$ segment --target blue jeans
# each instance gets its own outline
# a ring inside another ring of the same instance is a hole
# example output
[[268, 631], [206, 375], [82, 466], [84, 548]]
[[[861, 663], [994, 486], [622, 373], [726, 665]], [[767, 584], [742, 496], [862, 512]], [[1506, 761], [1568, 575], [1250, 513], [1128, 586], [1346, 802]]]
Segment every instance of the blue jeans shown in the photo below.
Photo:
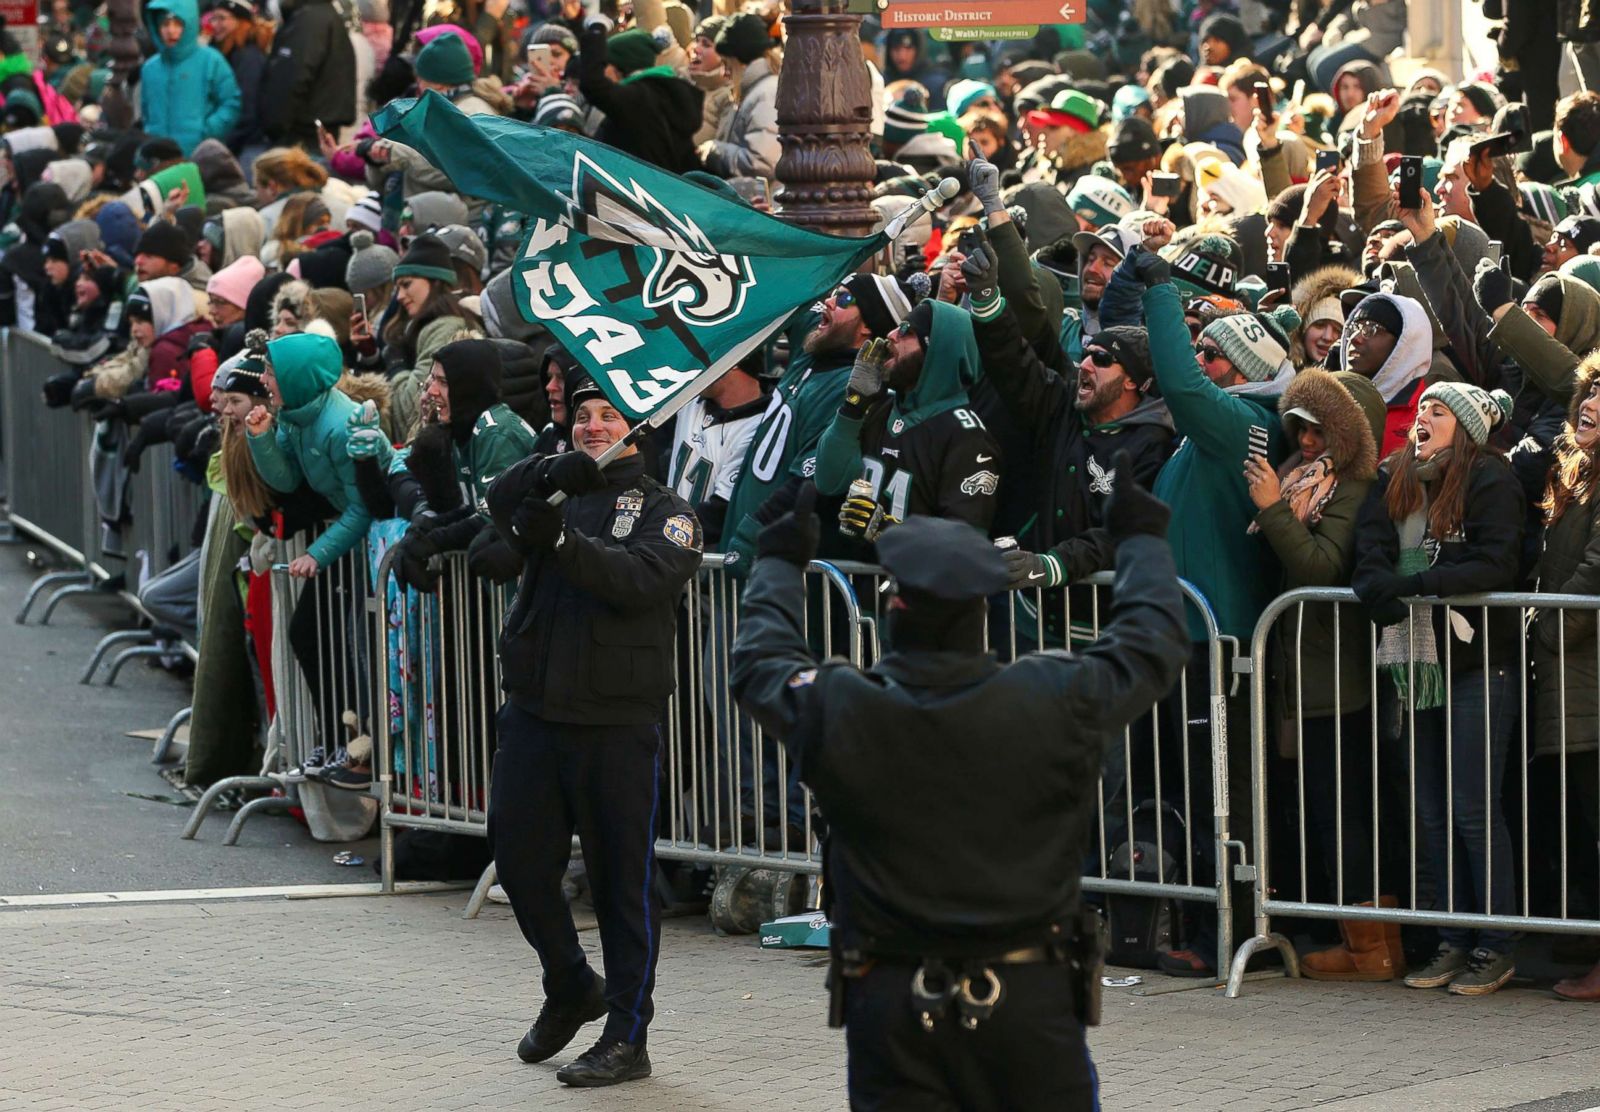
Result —
[[[1516, 717], [1515, 678], [1507, 668], [1453, 674], [1448, 706], [1416, 712], [1415, 762], [1417, 815], [1421, 833], [1422, 865], [1435, 874], [1430, 910], [1450, 910], [1508, 915], [1516, 914], [1512, 847], [1502, 799], [1502, 788]], [[1446, 944], [1464, 948], [1477, 946], [1508, 953], [1519, 935], [1515, 931], [1441, 927], [1438, 934]], [[1454, 867], [1447, 877], [1448, 860]]]

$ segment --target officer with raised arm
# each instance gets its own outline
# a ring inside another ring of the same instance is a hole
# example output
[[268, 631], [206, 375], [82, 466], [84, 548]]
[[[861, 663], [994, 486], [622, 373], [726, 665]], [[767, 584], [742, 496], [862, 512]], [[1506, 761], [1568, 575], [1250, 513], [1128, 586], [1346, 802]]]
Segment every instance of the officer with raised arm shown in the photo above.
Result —
[[803, 488], [795, 509], [763, 530], [733, 654], [733, 689], [742, 707], [785, 744], [829, 825], [824, 862], [832, 923], [831, 1024], [846, 1027], [851, 1108], [1077, 1110], [1097, 1107], [1097, 1085], [1083, 1029], [1098, 1020], [1098, 918], [1080, 909], [1080, 874], [1096, 804], [1096, 782], [1106, 747], [1175, 683], [1189, 654], [1182, 599], [1165, 533], [1169, 509], [1135, 484], [1123, 452], [1104, 522], [1117, 547], [1114, 604], [1098, 640], [1078, 653], [1044, 650], [1003, 666], [984, 648], [985, 601], [1009, 579], [1002, 554], [965, 521], [914, 516], [879, 538], [878, 557], [894, 582], [887, 618], [889, 651], [872, 669], [812, 658], [805, 634], [804, 570], [820, 535], [812, 488]]

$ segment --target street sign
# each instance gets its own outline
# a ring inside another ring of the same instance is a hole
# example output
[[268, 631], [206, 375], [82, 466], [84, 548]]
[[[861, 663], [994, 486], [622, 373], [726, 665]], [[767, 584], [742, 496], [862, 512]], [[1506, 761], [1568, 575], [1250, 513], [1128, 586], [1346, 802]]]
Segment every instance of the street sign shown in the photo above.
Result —
[[914, 27], [937, 27], [952, 30], [957, 29], [1012, 28], [1027, 25], [1082, 23], [1086, 18], [1083, 0], [951, 0], [941, 3], [927, 3], [914, 0], [875, 0], [882, 27], [886, 30]]
[[959, 27], [960, 28], [936, 27], [929, 32], [934, 41], [958, 43], [999, 40], [1020, 40], [1033, 38], [1040, 29], [1037, 25], [1013, 26]]

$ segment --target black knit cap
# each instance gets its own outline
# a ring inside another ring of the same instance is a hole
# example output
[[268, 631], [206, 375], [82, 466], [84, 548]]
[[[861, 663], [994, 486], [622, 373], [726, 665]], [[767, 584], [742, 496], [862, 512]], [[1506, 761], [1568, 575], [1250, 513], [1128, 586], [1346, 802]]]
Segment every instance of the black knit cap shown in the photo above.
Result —
[[1142, 388], [1153, 379], [1153, 364], [1147, 330], [1141, 327], [1121, 325], [1106, 328], [1084, 339], [1083, 344], [1085, 351], [1096, 347], [1104, 349], [1120, 363], [1129, 379]]
[[1371, 320], [1387, 331], [1396, 336], [1401, 335], [1404, 325], [1403, 318], [1397, 306], [1388, 297], [1369, 295], [1358, 304], [1347, 322], [1347, 326], [1352, 325], [1358, 320]]
[[911, 308], [911, 300], [895, 278], [859, 273], [847, 277], [840, 285], [852, 294], [865, 324], [873, 336], [886, 337], [900, 321], [905, 319]]
[[175, 224], [158, 220], [147, 228], [136, 243], [135, 254], [145, 254], [165, 259], [181, 267], [189, 264], [193, 254], [193, 246], [185, 232]]
[[[566, 403], [569, 425], [574, 423], [578, 407], [586, 401], [597, 399], [606, 399], [609, 403], [609, 398], [591, 376], [583, 375], [575, 380], [569, 379], [566, 394]], [[627, 416], [621, 409], [617, 410], [631, 428], [636, 422]]]
[[265, 365], [260, 353], [246, 350], [219, 368], [216, 388], [227, 393], [236, 393], [254, 397], [267, 397], [268, 393], [262, 381]]
[[934, 310], [931, 302], [924, 300], [915, 307], [908, 318], [912, 330], [917, 336], [925, 351], [929, 343], [934, 320]]
[[1545, 275], [1535, 282], [1521, 300], [1524, 305], [1531, 303], [1553, 320], [1560, 322], [1564, 303], [1564, 292], [1561, 281], [1556, 273], [1552, 272]]

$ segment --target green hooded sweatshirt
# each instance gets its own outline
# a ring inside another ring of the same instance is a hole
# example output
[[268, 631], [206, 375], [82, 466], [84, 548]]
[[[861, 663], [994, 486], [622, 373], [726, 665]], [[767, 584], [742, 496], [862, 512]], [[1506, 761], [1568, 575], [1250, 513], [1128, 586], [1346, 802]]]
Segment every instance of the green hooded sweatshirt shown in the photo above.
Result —
[[[357, 409], [356, 403], [334, 387], [343, 371], [340, 347], [331, 337], [298, 333], [268, 343], [268, 358], [283, 401], [274, 429], [247, 437], [252, 459], [263, 480], [276, 491], [291, 492], [304, 483], [329, 500], [340, 515], [308, 549], [320, 567], [325, 568], [364, 539], [371, 517], [358, 491], [355, 468], [346, 447], [348, 417]], [[387, 459], [379, 459], [380, 469], [387, 469]]]

